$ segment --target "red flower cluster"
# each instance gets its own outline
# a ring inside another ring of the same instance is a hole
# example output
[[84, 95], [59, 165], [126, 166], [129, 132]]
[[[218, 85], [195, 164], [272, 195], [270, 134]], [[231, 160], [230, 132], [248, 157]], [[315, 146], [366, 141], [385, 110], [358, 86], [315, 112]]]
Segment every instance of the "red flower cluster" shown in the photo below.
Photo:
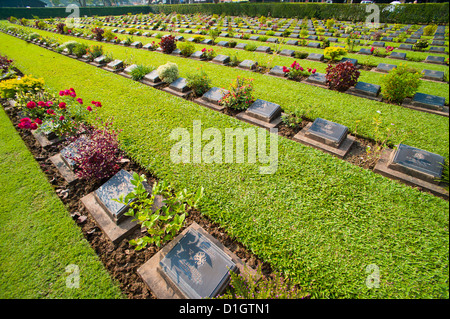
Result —
[[76, 97], [76, 94], [74, 89], [72, 88], [68, 89], [70, 90], [63, 90], [59, 92], [59, 95], [62, 96], [70, 96], [74, 98]]
[[42, 123], [42, 121], [38, 119], [34, 122], [29, 118], [22, 118], [19, 123], [18, 126], [20, 129], [29, 129], [33, 130], [37, 129], [39, 122]]

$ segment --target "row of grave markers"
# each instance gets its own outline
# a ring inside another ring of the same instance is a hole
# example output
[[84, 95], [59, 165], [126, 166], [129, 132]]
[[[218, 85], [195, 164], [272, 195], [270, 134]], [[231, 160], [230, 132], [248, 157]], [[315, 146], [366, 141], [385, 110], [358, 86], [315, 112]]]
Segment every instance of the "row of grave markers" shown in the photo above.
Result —
[[[374, 171], [394, 179], [400, 180], [408, 184], [419, 186], [439, 196], [448, 197], [448, 193], [435, 181], [442, 176], [442, 166], [445, 160], [442, 156], [409, 146], [401, 147], [401, 144], [396, 151], [387, 150], [382, 154], [395, 154], [386, 161], [383, 155]], [[314, 122], [309, 124], [292, 138], [296, 141], [317, 148], [341, 158], [344, 158], [350, 149], [355, 139], [348, 132], [348, 128], [337, 123], [318, 118]], [[247, 110], [237, 114], [237, 118], [252, 124], [268, 129], [278, 127], [281, 123], [282, 110], [280, 105], [267, 101], [257, 99]], [[224, 107], [219, 104], [220, 99], [229, 91], [222, 88], [213, 87], [201, 97], [196, 99], [196, 103], [218, 111], [223, 111]], [[115, 60], [106, 65], [101, 63], [104, 57], [100, 57], [91, 64], [119, 74], [128, 77], [135, 65], [124, 68], [121, 60]], [[162, 90], [185, 99], [191, 92], [184, 78], [179, 78]], [[142, 82], [154, 87], [164, 84], [155, 70], [145, 76]], [[408, 156], [394, 156], [399, 153], [410, 152]], [[404, 161], [396, 162], [396, 158], [408, 158]], [[365, 90], [372, 91], [373, 87], [369, 84]], [[423, 95], [423, 99], [427, 100], [427, 95]], [[311, 76], [324, 76], [314, 74]], [[386, 168], [380, 167], [384, 165]]]
[[[416, 93], [412, 99], [408, 98], [403, 102], [402, 106], [417, 110], [431, 113], [448, 117], [449, 115], [449, 107], [445, 106], [445, 98], [433, 95], [422, 93]], [[379, 101], [383, 101], [381, 94], [381, 86], [364, 82], [358, 82], [355, 86], [349, 89], [346, 93], [362, 97]], [[320, 73], [316, 73], [309, 76], [304, 82], [326, 88], [327, 84], [325, 74]], [[422, 72], [423, 78], [436, 81], [442, 81], [444, 77], [444, 72], [424, 69]], [[240, 69], [252, 71], [256, 70], [258, 66], [257, 62], [250, 60], [244, 60], [236, 67]], [[375, 70], [377, 72], [381, 72], [386, 73], [397, 67], [396, 65], [383, 63], [379, 63]], [[218, 55], [210, 62], [223, 65], [228, 65], [230, 61], [230, 57], [225, 55]], [[113, 61], [106, 66], [106, 69], [113, 71], [120, 71], [124, 64], [119, 61]], [[285, 77], [282, 66], [275, 66], [267, 74], [280, 77]], [[312, 53], [307, 56], [307, 60], [318, 61], [324, 61], [324, 54]], [[139, 49], [144, 49], [149, 50], [153, 44], [149, 43], [143, 46], [140, 41], [136, 41], [130, 46]], [[202, 60], [203, 52], [197, 51], [191, 55], [191, 58]], [[292, 56], [295, 51], [285, 49], [280, 52], [280, 55]], [[340, 62], [348, 61], [357, 66], [358, 63], [357, 59], [347, 58], [342, 58]], [[261, 46], [257, 50], [268, 53], [271, 47]], [[99, 66], [106, 57], [102, 56], [97, 59], [95, 65]], [[236, 45], [236, 49], [243, 49], [248, 44], [243, 43]], [[227, 41], [222, 41], [216, 44], [219, 46], [227, 46]], [[177, 49], [171, 54], [181, 56], [181, 51]], [[148, 84], [155, 86], [161, 85], [150, 80]], [[429, 56], [427, 59], [438, 58]], [[184, 92], [186, 96], [191, 92]], [[162, 52], [160, 48], [155, 51]], [[207, 39], [212, 43], [212, 39]], [[119, 44], [124, 45], [124, 43]]]

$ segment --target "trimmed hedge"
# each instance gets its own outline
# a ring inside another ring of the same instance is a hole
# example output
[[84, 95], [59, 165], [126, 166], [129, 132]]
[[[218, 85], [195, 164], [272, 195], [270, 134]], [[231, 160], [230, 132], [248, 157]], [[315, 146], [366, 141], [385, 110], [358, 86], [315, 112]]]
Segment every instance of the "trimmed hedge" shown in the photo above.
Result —
[[[102, 16], [109, 15], [136, 14], [140, 13], [147, 14], [151, 12], [156, 13], [168, 13], [193, 14], [197, 13], [208, 14], [222, 14], [236, 16], [269, 16], [281, 18], [305, 17], [323, 19], [333, 18], [348, 21], [364, 21], [371, 12], [366, 13], [366, 5], [356, 4], [333, 4], [311, 3], [221, 3], [219, 4], [205, 4], [142, 6], [104, 7], [90, 7], [80, 8], [80, 16], [88, 16], [97, 15]], [[393, 11], [383, 10], [391, 4], [377, 4], [380, 8], [380, 22], [389, 23], [397, 23], [426, 24], [431, 23], [448, 24], [449, 16], [449, 3], [426, 3], [422, 4], [411, 4], [397, 5]], [[41, 18], [64, 17], [69, 15], [64, 8], [2, 8], [0, 15], [0, 20], [12, 16], [19, 18], [32, 18], [33, 15]]]

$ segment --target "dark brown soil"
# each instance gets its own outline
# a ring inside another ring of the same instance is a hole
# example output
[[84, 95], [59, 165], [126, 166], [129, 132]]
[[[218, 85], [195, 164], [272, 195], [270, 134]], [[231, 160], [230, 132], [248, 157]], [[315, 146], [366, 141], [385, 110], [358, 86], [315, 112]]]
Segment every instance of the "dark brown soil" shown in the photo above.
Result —
[[[49, 182], [66, 207], [69, 213], [78, 225], [86, 238], [114, 279], [118, 281], [122, 291], [127, 298], [134, 299], [156, 298], [137, 274], [137, 269], [161, 249], [153, 245], [141, 251], [135, 251], [134, 247], [130, 246], [127, 241], [144, 235], [139, 229], [122, 241], [115, 247], [103, 233], [79, 199], [100, 187], [106, 180], [91, 182], [80, 180], [69, 186], [49, 159], [53, 155], [60, 151], [69, 141], [43, 149], [31, 133], [24, 130], [18, 130], [19, 134], [47, 177]], [[272, 276], [272, 271], [270, 265], [263, 262], [240, 243], [227, 234], [218, 224], [212, 222], [198, 211], [191, 210], [186, 220], [186, 228], [194, 222], [197, 223], [250, 266], [255, 269], [260, 265], [264, 276]], [[121, 168], [141, 174], [145, 174], [150, 185], [157, 179], [132, 160], [125, 158], [121, 164]], [[7, 113], [16, 128], [19, 120], [16, 109], [9, 108]], [[5, 108], [9, 106], [6, 100], [0, 100]]]

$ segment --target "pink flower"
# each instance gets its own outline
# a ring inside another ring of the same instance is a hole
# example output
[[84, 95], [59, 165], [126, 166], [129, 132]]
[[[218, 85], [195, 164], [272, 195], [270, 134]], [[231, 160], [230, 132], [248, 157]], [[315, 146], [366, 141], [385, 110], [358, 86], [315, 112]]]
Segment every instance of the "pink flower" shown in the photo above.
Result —
[[92, 110], [93, 110], [91, 106], [88, 106], [87, 109], [90, 113]]
[[59, 102], [59, 108], [61, 109], [65, 109], [66, 107], [66, 103], [65, 102], [61, 102], [60, 104]]
[[69, 95], [74, 98], [76, 97], [76, 93], [74, 92], [70, 92]]
[[51, 101], [47, 101], [46, 104], [47, 107], [49, 107], [53, 105], [53, 102]]
[[283, 67], [283, 72], [286, 73], [290, 72], [290, 70], [284, 66]]
[[30, 124], [30, 129], [35, 130], [36, 130], [38, 126], [37, 125], [37, 124], [33, 122], [33, 123]]
[[42, 119], [41, 121], [39, 118], [36, 118], [34, 122], [39, 125], [43, 124], [42, 123]]
[[312, 72], [312, 74], [315, 74], [316, 73], [316, 69], [313, 69]]
[[42, 101], [39, 101], [38, 104], [38, 106], [42, 107], [46, 106], [46, 103]]
[[52, 114], [50, 115], [54, 114], [54, 110], [50, 109], [49, 108], [46, 112], [49, 114]]
[[370, 51], [373, 53], [374, 49], [374, 47], [371, 47]]
[[62, 121], [66, 118], [64, 116], [60, 116], [59, 119], [61, 121]]
[[204, 48], [200, 51], [205, 52], [206, 50], [206, 48]]
[[81, 98], [78, 98], [77, 101], [78, 103], [83, 104], [83, 102]]
[[27, 106], [28, 109], [32, 109], [36, 107], [36, 103], [33, 101], [29, 101], [31, 102], [28, 102], [26, 106]]
[[300, 71], [304, 71], [303, 67], [300, 66], [299, 70], [300, 68]]
[[62, 96], [66, 95], [65, 94], [65, 91], [59, 91], [59, 95]]

